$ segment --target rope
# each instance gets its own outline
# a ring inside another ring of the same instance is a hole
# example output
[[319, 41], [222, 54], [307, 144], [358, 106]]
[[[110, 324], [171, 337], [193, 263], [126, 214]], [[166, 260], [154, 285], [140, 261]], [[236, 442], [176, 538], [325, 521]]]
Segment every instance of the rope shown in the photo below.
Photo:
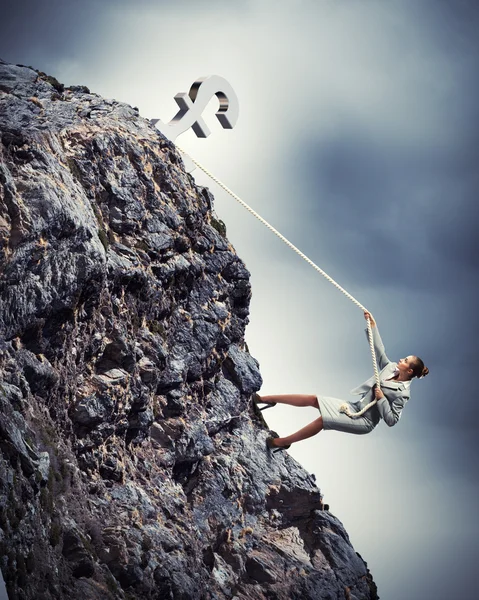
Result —
[[[246, 203], [202, 165], [176, 144], [176, 146], [181, 153], [185, 155], [201, 170], [255, 217], [286, 244], [290, 248], [332, 284], [363, 311], [370, 312], [356, 299], [323, 270], [310, 259]], [[376, 358], [370, 321], [368, 317], [367, 321], [368, 329], [368, 336], [372, 357], [374, 373], [376, 381], [378, 387], [380, 387], [379, 375], [376, 362]], [[377, 400], [375, 399], [357, 413], [352, 413], [348, 403], [341, 404], [340, 411], [352, 418], [358, 418], [367, 410], [376, 404]]]

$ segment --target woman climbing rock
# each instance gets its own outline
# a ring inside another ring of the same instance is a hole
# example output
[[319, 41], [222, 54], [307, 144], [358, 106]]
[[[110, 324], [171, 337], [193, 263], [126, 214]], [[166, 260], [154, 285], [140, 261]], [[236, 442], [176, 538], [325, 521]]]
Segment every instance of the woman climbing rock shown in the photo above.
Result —
[[285, 437], [268, 437], [267, 446], [277, 451], [289, 448], [291, 444], [308, 438], [323, 430], [333, 430], [356, 434], [368, 434], [374, 429], [382, 418], [389, 427], [394, 426], [399, 420], [403, 409], [410, 397], [411, 379], [424, 377], [430, 372], [419, 357], [411, 355], [392, 363], [386, 355], [383, 343], [372, 315], [365, 310], [364, 317], [370, 321], [381, 386], [376, 386], [374, 376], [352, 391], [353, 394], [362, 394], [359, 401], [350, 403], [350, 407], [353, 411], [360, 411], [376, 397], [377, 402], [360, 417], [353, 418], [339, 410], [345, 401], [332, 397], [309, 395], [274, 395], [260, 396], [256, 394], [254, 399], [257, 404], [267, 404], [261, 410], [272, 407], [279, 403], [297, 406], [312, 406], [319, 409], [321, 416], [297, 432]]

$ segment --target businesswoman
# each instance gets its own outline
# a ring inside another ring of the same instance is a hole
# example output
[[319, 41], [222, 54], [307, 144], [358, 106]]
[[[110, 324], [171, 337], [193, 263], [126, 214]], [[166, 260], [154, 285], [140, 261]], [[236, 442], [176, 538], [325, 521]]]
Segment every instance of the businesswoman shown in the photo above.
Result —
[[318, 408], [321, 416], [297, 432], [285, 437], [268, 437], [267, 446], [275, 451], [288, 449], [291, 444], [308, 438], [323, 430], [332, 430], [355, 434], [366, 434], [371, 432], [382, 418], [390, 428], [399, 421], [403, 409], [410, 397], [410, 389], [412, 378], [424, 378], [430, 372], [419, 357], [411, 355], [392, 363], [386, 355], [383, 343], [374, 319], [370, 313], [364, 312], [365, 318], [370, 320], [380, 379], [380, 388], [376, 387], [374, 375], [350, 393], [361, 395], [361, 400], [349, 403], [352, 412], [358, 412], [376, 397], [378, 402], [365, 412], [361, 417], [351, 418], [339, 410], [344, 401], [336, 398], [312, 395], [274, 395], [260, 396], [256, 394], [254, 400], [257, 404], [266, 404], [261, 410], [272, 407], [279, 403], [297, 406], [312, 406]]

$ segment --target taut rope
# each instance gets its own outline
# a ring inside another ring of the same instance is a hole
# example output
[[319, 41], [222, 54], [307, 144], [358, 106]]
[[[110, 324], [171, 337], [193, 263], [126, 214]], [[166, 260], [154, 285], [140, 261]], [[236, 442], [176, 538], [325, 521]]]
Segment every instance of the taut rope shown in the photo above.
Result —
[[[263, 224], [304, 260], [324, 277], [355, 304], [365, 312], [370, 312], [356, 299], [294, 245], [239, 197], [202, 165], [176, 144], [176, 146], [181, 153], [189, 157], [195, 165], [199, 168]], [[376, 381], [378, 387], [380, 387], [379, 375], [374, 347], [370, 320], [367, 318], [368, 333], [368, 337], [372, 358], [374, 373]], [[376, 404], [377, 400], [375, 399], [360, 411], [356, 413], [351, 412], [349, 404], [345, 403], [341, 405], [340, 411], [352, 418], [357, 418], [361, 416], [370, 408]]]

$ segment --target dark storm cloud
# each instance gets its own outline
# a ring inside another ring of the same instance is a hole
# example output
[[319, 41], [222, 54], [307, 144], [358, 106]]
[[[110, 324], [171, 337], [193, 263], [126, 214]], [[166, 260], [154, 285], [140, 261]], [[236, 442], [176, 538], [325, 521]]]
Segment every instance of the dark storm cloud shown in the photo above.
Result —
[[477, 53], [479, 47], [477, 43], [477, 28], [479, 21], [479, 6], [476, 0], [429, 0], [429, 2], [417, 3], [417, 9], [427, 21], [431, 32], [435, 32], [441, 38], [444, 49], [451, 55], [455, 55], [461, 62], [470, 58]]
[[101, 20], [101, 12], [92, 0], [87, 0], [81, 3], [65, 2], [58, 0], [50, 0], [46, 2], [36, 2], [32, 0], [19, 0], [3, 6], [0, 24], [0, 56], [5, 60], [16, 63], [23, 61], [36, 61], [43, 68], [43, 61], [61, 56], [66, 57], [74, 55], [78, 46], [85, 44], [91, 36], [95, 36], [98, 32], [97, 26]]
[[[390, 45], [386, 43], [388, 62], [382, 64], [380, 55], [370, 60], [369, 69], [355, 77], [341, 96], [329, 104], [332, 115], [341, 113], [341, 119], [329, 133], [304, 142], [291, 159], [301, 165], [299, 173], [304, 180], [311, 223], [319, 224], [321, 238], [342, 270], [351, 278], [373, 286], [382, 285], [440, 291], [448, 284], [452, 288], [469, 277], [477, 279], [479, 264], [479, 172], [477, 168], [479, 149], [479, 43], [477, 34], [479, 23], [479, 6], [473, 2], [405, 3], [407, 10], [414, 14], [415, 35], [405, 40], [392, 37]], [[395, 81], [402, 81], [395, 98], [383, 93]], [[410, 68], [406, 77], [397, 79], [397, 73], [406, 60]], [[380, 67], [381, 76], [371, 84], [367, 75]], [[356, 97], [363, 99], [362, 112], [357, 112]], [[314, 250], [314, 232], [306, 237]]]
[[[13, 63], [24, 63], [40, 69], [47, 69], [60, 58], [76, 57], [77, 52], [90, 44], [101, 45], [105, 30], [108, 30], [108, 19], [110, 15], [127, 10], [137, 11], [144, 8], [149, 8], [158, 12], [163, 11], [185, 12], [185, 17], [192, 17], [193, 11], [206, 10], [245, 10], [250, 2], [245, 1], [237, 2], [232, 6], [225, 7], [221, 0], [176, 0], [172, 2], [165, 0], [92, 0], [83, 0], [79, 2], [72, 0], [48, 0], [44, 1], [26, 0], [11, 1], [1, 6], [0, 21], [0, 58]], [[123, 31], [118, 35], [129, 35]]]
[[[479, 180], [476, 167], [467, 155], [464, 159], [440, 150], [399, 148], [394, 145], [353, 136], [349, 133], [305, 154], [310, 157], [303, 173], [310, 181], [308, 198], [313, 205], [311, 211], [327, 238], [328, 247], [351, 276], [373, 285], [415, 286], [422, 289], [440, 289], [444, 282], [444, 271], [457, 269], [460, 274], [465, 270], [477, 278], [479, 265], [478, 226], [478, 208]], [[354, 264], [362, 266], [360, 270], [352, 268]]]

